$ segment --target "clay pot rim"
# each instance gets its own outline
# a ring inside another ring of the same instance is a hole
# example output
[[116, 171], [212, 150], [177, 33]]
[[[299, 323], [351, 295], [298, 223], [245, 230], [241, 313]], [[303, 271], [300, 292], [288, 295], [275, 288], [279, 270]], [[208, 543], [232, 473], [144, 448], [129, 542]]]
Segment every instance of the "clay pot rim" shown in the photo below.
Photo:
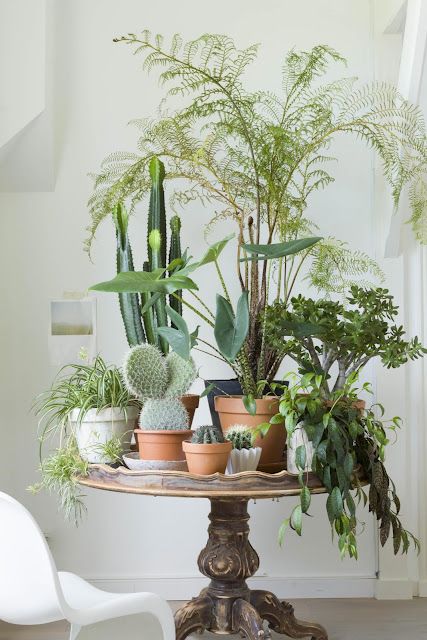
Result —
[[211, 454], [217, 454], [220, 452], [224, 452], [226, 451], [231, 452], [232, 448], [232, 442], [214, 443], [194, 443], [185, 439], [182, 444], [184, 452], [188, 453]]
[[138, 428], [133, 431], [137, 434], [153, 434], [168, 435], [172, 435], [185, 434], [186, 438], [188, 435], [193, 433], [193, 430], [189, 429], [177, 429], [173, 430], [163, 429], [156, 429], [158, 430], [152, 429], [151, 430]]
[[[243, 402], [243, 395], [236, 395], [226, 396], [219, 395], [214, 397], [215, 408], [221, 411], [217, 405], [222, 403], [226, 403], [230, 406], [227, 407], [227, 412], [232, 413], [248, 413], [246, 409]], [[257, 412], [265, 413], [265, 409], [270, 409], [271, 405], [274, 403], [278, 405], [280, 399], [275, 396], [271, 396], [267, 395], [262, 398], [255, 399], [256, 406], [257, 408]], [[238, 410], [233, 411], [230, 405], [232, 401], [237, 402]], [[242, 411], [242, 406], [243, 408], [243, 412]]]

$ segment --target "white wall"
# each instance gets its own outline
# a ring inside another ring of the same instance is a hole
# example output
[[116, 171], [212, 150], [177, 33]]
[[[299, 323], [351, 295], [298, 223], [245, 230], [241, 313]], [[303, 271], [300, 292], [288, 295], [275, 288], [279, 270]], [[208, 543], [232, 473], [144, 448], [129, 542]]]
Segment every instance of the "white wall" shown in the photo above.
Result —
[[[86, 203], [92, 188], [86, 173], [97, 169], [104, 156], [115, 149], [133, 149], [136, 133], [124, 124], [133, 118], [154, 115], [162, 94], [154, 78], [145, 75], [127, 47], [112, 44], [113, 36], [148, 27], [167, 36], [178, 30], [186, 39], [207, 32], [227, 32], [242, 46], [258, 41], [263, 45], [259, 59], [247, 76], [250, 85], [279, 90], [281, 57], [289, 47], [306, 48], [321, 42], [335, 47], [349, 59], [347, 75], [358, 75], [362, 81], [372, 81], [374, 72], [373, 12], [370, 0], [266, 0], [262, 3], [218, 0], [212, 10], [194, 0], [145, 4], [137, 0], [75, 0], [47, 5], [54, 17], [54, 52], [48, 63], [54, 79], [57, 167], [56, 189], [51, 193], [0, 193], [1, 265], [3, 276], [2, 353], [2, 446], [6, 463], [0, 469], [1, 486], [12, 491], [32, 509], [48, 534], [59, 566], [98, 580], [131, 579], [137, 587], [154, 588], [171, 599], [191, 596], [198, 585], [196, 557], [206, 538], [208, 502], [195, 500], [151, 498], [87, 491], [88, 518], [77, 531], [56, 512], [55, 498], [29, 496], [24, 489], [37, 478], [36, 422], [29, 412], [32, 397], [49, 385], [55, 372], [48, 364], [46, 340], [49, 298], [60, 296], [64, 290], [81, 290], [114, 274], [114, 239], [111, 225], [105, 224], [99, 231], [92, 264], [81, 250], [88, 218]], [[360, 562], [340, 561], [336, 547], [331, 544], [323, 497], [314, 499], [313, 513], [316, 517], [307, 521], [302, 540], [290, 534], [284, 549], [276, 547], [276, 534], [280, 521], [292, 509], [292, 499], [251, 503], [252, 541], [261, 556], [260, 573], [279, 595], [371, 595], [376, 568], [376, 540], [371, 517], [366, 515], [367, 526], [360, 538]], [[335, 171], [336, 182], [311, 202], [310, 215], [319, 223], [323, 235], [332, 234], [371, 254], [377, 250], [373, 239], [374, 175], [371, 153], [354, 140], [339, 139], [334, 150], [341, 160]], [[112, 295], [99, 296], [98, 316], [99, 348], [106, 359], [120, 363], [126, 346], [116, 301]], [[203, 251], [203, 227], [213, 212], [194, 204], [183, 212], [184, 242], [195, 256]], [[144, 244], [144, 203], [132, 223], [135, 254]], [[227, 373], [216, 361], [199, 358], [202, 375], [215, 377]], [[198, 422], [208, 419], [206, 407], [199, 411]], [[213, 300], [213, 288], [206, 296]], [[221, 228], [219, 236], [229, 231]]]

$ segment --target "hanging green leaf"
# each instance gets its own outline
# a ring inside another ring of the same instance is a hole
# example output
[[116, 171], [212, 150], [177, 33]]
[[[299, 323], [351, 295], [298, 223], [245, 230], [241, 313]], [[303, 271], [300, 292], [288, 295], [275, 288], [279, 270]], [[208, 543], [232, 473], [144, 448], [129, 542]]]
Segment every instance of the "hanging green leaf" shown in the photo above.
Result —
[[242, 399], [244, 404], [245, 408], [250, 415], [253, 416], [256, 414], [256, 402], [252, 394], [246, 394], [248, 395], [244, 395]]
[[303, 486], [301, 490], [300, 497], [300, 499], [301, 509], [303, 513], [307, 513], [311, 503], [311, 494], [309, 489], [307, 486]]
[[248, 332], [249, 326], [249, 316], [248, 297], [247, 292], [243, 292], [239, 299], [235, 315], [232, 307], [229, 301], [217, 293], [217, 303], [214, 332], [215, 337], [219, 350], [224, 357], [231, 362], [234, 362], [236, 356], [242, 347]]
[[290, 525], [293, 530], [300, 536], [301, 536], [302, 530], [302, 512], [301, 505], [298, 505], [293, 509], [290, 520]]
[[314, 245], [324, 238], [320, 237], [309, 237], [286, 242], [270, 244], [242, 244], [242, 248], [248, 253], [253, 255], [241, 259], [240, 262], [249, 261], [254, 261], [270, 259], [276, 259], [294, 254], [307, 249]]

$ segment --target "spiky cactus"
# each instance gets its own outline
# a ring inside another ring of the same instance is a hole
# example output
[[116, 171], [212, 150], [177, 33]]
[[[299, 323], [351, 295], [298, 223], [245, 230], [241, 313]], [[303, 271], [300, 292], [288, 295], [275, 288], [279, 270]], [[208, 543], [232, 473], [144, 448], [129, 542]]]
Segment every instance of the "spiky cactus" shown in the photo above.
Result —
[[[170, 238], [169, 264], [176, 260], [182, 257], [180, 236], [181, 222], [179, 215], [174, 215], [170, 220], [170, 227], [171, 231]], [[182, 303], [180, 299], [182, 296], [182, 289], [175, 292], [176, 296], [172, 295], [169, 296], [169, 304], [174, 310], [182, 316]], [[171, 276], [175, 270], [180, 267], [176, 267], [168, 272]]]
[[141, 429], [152, 430], [187, 430], [189, 426], [188, 414], [184, 406], [180, 400], [176, 398], [162, 398], [160, 399], [151, 399], [146, 401], [140, 414], [139, 423]]
[[250, 429], [249, 429], [244, 425], [233, 425], [227, 432], [225, 439], [231, 442], [234, 449], [240, 450], [253, 448], [253, 435]]
[[206, 444], [223, 443], [224, 439], [222, 432], [218, 429], [210, 425], [203, 425], [198, 428], [194, 433], [191, 440], [192, 443], [202, 444]]
[[178, 397], [187, 393], [191, 385], [197, 376], [197, 370], [194, 362], [192, 358], [188, 361], [183, 359], [175, 352], [170, 352], [166, 358], [166, 362], [168, 371], [168, 385], [165, 393], [165, 397]]
[[157, 347], [148, 344], [144, 344], [132, 348], [126, 355], [123, 367], [123, 373], [125, 384], [129, 391], [141, 399], [143, 402], [151, 398], [163, 398], [168, 384], [168, 373], [166, 360]]
[[[129, 346], [134, 346], [146, 342], [146, 337], [141, 319], [141, 310], [139, 293], [118, 293], [120, 308], [126, 335]], [[128, 234], [128, 222], [129, 216], [123, 204], [119, 201], [113, 213], [113, 218], [116, 229], [116, 239], [117, 243], [116, 256], [117, 273], [134, 271], [132, 252]]]

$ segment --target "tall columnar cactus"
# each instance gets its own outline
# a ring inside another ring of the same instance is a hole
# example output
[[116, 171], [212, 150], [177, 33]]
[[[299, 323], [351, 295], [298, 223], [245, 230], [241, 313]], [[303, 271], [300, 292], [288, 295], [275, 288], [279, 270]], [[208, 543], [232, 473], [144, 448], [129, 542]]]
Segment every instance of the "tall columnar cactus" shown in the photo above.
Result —
[[[141, 319], [141, 309], [139, 295], [136, 293], [118, 293], [120, 309], [127, 339], [129, 346], [133, 346], [146, 342], [146, 337]], [[116, 238], [117, 242], [116, 257], [117, 273], [134, 271], [134, 267], [131, 247], [128, 235], [128, 214], [123, 204], [119, 201], [113, 213], [113, 218], [116, 230]]]
[[160, 399], [151, 399], [146, 401], [140, 414], [139, 423], [141, 429], [150, 430], [185, 430], [189, 428], [189, 421], [188, 414], [182, 402], [176, 398], [162, 398]]
[[197, 370], [194, 362], [192, 358], [188, 361], [183, 359], [175, 352], [170, 352], [166, 358], [166, 361], [168, 373], [168, 385], [165, 394], [166, 397], [178, 397], [186, 394], [197, 376]]
[[192, 443], [202, 444], [206, 444], [223, 443], [224, 439], [222, 432], [218, 429], [210, 425], [203, 425], [198, 428], [194, 433], [191, 440]]
[[[169, 263], [170, 265], [173, 261], [182, 257], [181, 244], [180, 238], [181, 222], [179, 215], [174, 215], [170, 220], [170, 225], [171, 233], [170, 240]], [[174, 310], [182, 316], [182, 303], [180, 299], [182, 296], [182, 289], [175, 292], [177, 296], [171, 295], [169, 297], [169, 304]], [[177, 267], [168, 273], [171, 275]]]
[[248, 449], [253, 448], [253, 435], [250, 429], [249, 429], [244, 425], [233, 425], [227, 432], [225, 439], [233, 444], [233, 449], [241, 450], [242, 449]]
[[125, 384], [129, 391], [138, 397], [144, 402], [151, 398], [163, 398], [168, 385], [168, 373], [166, 361], [164, 357], [157, 347], [148, 344], [144, 344], [132, 348], [126, 355], [123, 367], [123, 372]]

